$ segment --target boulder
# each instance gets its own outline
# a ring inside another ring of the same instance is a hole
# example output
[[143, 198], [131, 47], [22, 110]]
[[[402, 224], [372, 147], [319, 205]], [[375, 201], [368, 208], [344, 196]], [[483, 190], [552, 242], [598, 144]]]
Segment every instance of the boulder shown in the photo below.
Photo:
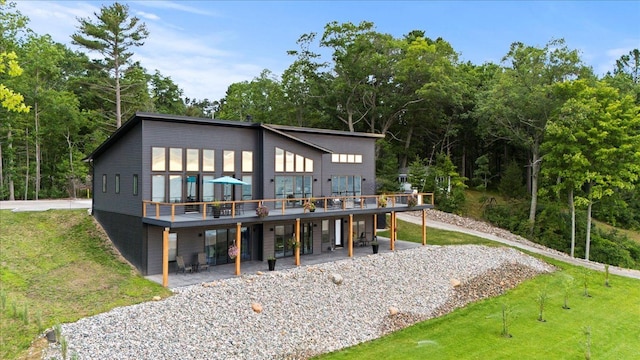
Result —
[[398, 314], [399, 312], [398, 308], [394, 307], [395, 306], [390, 306], [388, 310], [390, 316], [394, 316]]
[[456, 288], [460, 287], [461, 283], [458, 279], [452, 278], [450, 280], [450, 285], [451, 283], [452, 287]]
[[254, 312], [259, 313], [261, 313], [263, 309], [262, 305], [260, 303], [254, 302], [251, 305], [252, 308]]
[[335, 284], [337, 285], [341, 285], [343, 282], [343, 278], [340, 274], [334, 273], [333, 273], [329, 275], [329, 279]]

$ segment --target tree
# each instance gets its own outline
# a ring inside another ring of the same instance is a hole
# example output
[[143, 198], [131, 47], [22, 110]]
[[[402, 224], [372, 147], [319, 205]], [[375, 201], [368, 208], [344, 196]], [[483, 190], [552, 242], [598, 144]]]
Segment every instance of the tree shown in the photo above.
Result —
[[94, 23], [88, 18], [83, 19], [78, 18], [79, 23], [78, 31], [72, 35], [72, 43], [92, 51], [96, 51], [104, 57], [102, 61], [95, 64], [100, 68], [109, 72], [112, 76], [109, 83], [103, 84], [100, 90], [115, 93], [115, 106], [116, 128], [120, 127], [122, 123], [121, 94], [121, 80], [133, 54], [129, 49], [136, 46], [143, 46], [144, 40], [149, 34], [144, 23], [137, 24], [140, 20], [136, 17], [129, 17], [129, 7], [117, 2], [108, 7], [103, 6], [99, 14], [93, 13], [98, 21]]
[[[14, 177], [16, 171], [14, 141], [14, 130], [15, 114], [25, 113], [29, 111], [29, 107], [25, 105], [23, 96], [4, 84], [0, 82], [0, 110], [8, 112], [0, 123], [1, 134], [6, 137], [0, 139], [0, 194], [3, 198], [4, 186], [6, 180], [9, 200], [15, 200]], [[21, 35], [26, 32], [25, 27], [28, 19], [15, 9], [15, 3], [6, 4], [5, 0], [0, 0], [0, 75], [3, 81], [18, 77], [24, 72], [18, 62], [18, 57], [15, 51], [19, 45]], [[3, 154], [3, 147], [6, 143], [5, 149]], [[6, 163], [6, 168], [2, 166]]]
[[161, 113], [165, 114], [184, 115], [186, 111], [186, 106], [182, 99], [183, 91], [174, 83], [170, 77], [164, 77], [157, 69], [151, 77], [150, 84], [151, 82], [151, 96], [154, 106], [155, 111]]
[[531, 199], [529, 215], [529, 229], [533, 232], [537, 207], [538, 187], [538, 179], [542, 157], [540, 148], [544, 138], [546, 124], [554, 111], [562, 105], [562, 99], [553, 95], [553, 84], [575, 78], [585, 71], [582, 65], [577, 51], [568, 49], [563, 40], [553, 40], [541, 49], [518, 42], [512, 44], [507, 55], [502, 59], [506, 66], [497, 74], [496, 80], [489, 90], [480, 95], [478, 110], [482, 115], [483, 128], [486, 133], [523, 147], [528, 150], [530, 157], [528, 166], [530, 170], [530, 189]]
[[[24, 97], [20, 94], [15, 92], [11, 89], [0, 83], [0, 100], [3, 108], [15, 112], [28, 112], [29, 108], [24, 103]], [[11, 77], [15, 77], [20, 76], [23, 72], [23, 70], [18, 63], [16, 52], [2, 52], [0, 55], [0, 74], [6, 74]]]
[[584, 182], [585, 196], [581, 201], [587, 205], [587, 228], [585, 252], [585, 259], [589, 260], [591, 230], [592, 208], [594, 202], [606, 196], [613, 196], [617, 190], [633, 189], [640, 178], [640, 115], [640, 108], [631, 96], [620, 97], [617, 90], [599, 81], [594, 87], [588, 87], [579, 93], [577, 99], [587, 111], [586, 116], [586, 124], [578, 134], [582, 145], [582, 152], [589, 163]]
[[473, 174], [474, 175], [474, 179], [478, 184], [476, 188], [479, 190], [486, 191], [490, 182], [491, 176], [491, 172], [489, 166], [489, 157], [486, 153], [476, 159], [475, 163], [477, 167]]
[[[549, 138], [543, 147], [549, 152], [545, 156], [545, 173], [562, 178], [562, 183], [557, 184], [555, 189], [566, 189], [569, 194], [570, 205], [574, 214], [573, 200], [574, 189], [578, 189], [582, 192], [575, 198], [576, 205], [587, 207], [587, 218], [585, 248], [585, 259], [589, 259], [591, 232], [592, 210], [594, 203], [603, 198], [613, 196], [620, 191], [634, 189], [640, 177], [640, 107], [634, 104], [634, 99], [631, 95], [620, 96], [619, 91], [600, 80], [592, 85], [582, 81], [559, 85], [576, 94], [560, 108], [558, 117], [549, 123], [548, 130]], [[574, 229], [572, 229], [572, 252], [574, 247]]]

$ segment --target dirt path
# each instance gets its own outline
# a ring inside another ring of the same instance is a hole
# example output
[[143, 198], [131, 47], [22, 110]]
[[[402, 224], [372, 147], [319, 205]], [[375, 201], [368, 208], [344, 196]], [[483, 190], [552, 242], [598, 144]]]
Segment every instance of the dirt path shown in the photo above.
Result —
[[[566, 254], [530, 242], [526, 240], [514, 240], [520, 237], [510, 234], [510, 240], [504, 236], [495, 235], [495, 233], [504, 233], [504, 230], [494, 228], [482, 222], [466, 219], [462, 220], [456, 215], [448, 214], [440, 212], [431, 211], [427, 217], [427, 226], [439, 229], [459, 232], [484, 238], [534, 253], [550, 257], [573, 265], [585, 267], [596, 270], [604, 271], [604, 264], [577, 258], [573, 258]], [[631, 278], [640, 279], [640, 271], [610, 266], [609, 269], [610, 273]], [[421, 224], [421, 217], [416, 215], [420, 213], [397, 213], [397, 217], [401, 220], [417, 224]], [[428, 216], [437, 214], [437, 220], [432, 216]], [[465, 226], [455, 225], [462, 222]], [[443, 219], [448, 221], [441, 221]], [[475, 229], [482, 229], [482, 231]]]

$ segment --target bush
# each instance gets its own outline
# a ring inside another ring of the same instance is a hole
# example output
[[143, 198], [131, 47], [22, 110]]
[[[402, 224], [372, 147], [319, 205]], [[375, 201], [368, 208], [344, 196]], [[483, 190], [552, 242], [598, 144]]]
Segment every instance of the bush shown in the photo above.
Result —
[[507, 199], [517, 199], [525, 197], [526, 193], [526, 188], [524, 184], [522, 172], [519, 165], [515, 161], [511, 161], [507, 166], [501, 178], [498, 188], [499, 192]]
[[522, 236], [528, 236], [528, 231], [529, 227], [528, 222], [528, 205], [526, 202], [518, 201], [511, 201], [504, 205], [495, 205], [485, 208], [483, 218], [493, 225]]

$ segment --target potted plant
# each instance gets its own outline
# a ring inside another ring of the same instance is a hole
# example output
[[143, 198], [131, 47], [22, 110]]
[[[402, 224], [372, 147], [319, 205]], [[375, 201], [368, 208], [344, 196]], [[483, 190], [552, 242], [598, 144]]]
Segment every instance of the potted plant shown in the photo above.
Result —
[[409, 207], [413, 207], [417, 205], [417, 198], [415, 194], [413, 194], [407, 197], [407, 206]]
[[371, 242], [373, 253], [373, 254], [377, 254], [378, 253], [379, 245], [378, 240], [374, 238], [375, 239]]
[[378, 207], [382, 208], [387, 206], [387, 199], [386, 195], [382, 194], [378, 199]]
[[238, 248], [234, 245], [233, 245], [228, 248], [228, 255], [232, 260], [236, 258], [238, 255]]
[[220, 202], [216, 201], [214, 201], [211, 205], [213, 217], [215, 218], [219, 218], [221, 214], [221, 206]]
[[269, 212], [269, 208], [261, 204], [256, 208], [256, 215], [261, 218], [268, 216]]
[[276, 258], [272, 256], [267, 259], [268, 263], [269, 271], [273, 271], [275, 270]]
[[304, 205], [304, 210], [307, 211], [311, 212], [315, 212], [316, 208], [316, 207], [315, 203], [313, 199], [310, 199], [306, 201]]
[[295, 241], [297, 240], [293, 237], [288, 240], [288, 244], [291, 249], [294, 250], [301, 245], [299, 241]]

